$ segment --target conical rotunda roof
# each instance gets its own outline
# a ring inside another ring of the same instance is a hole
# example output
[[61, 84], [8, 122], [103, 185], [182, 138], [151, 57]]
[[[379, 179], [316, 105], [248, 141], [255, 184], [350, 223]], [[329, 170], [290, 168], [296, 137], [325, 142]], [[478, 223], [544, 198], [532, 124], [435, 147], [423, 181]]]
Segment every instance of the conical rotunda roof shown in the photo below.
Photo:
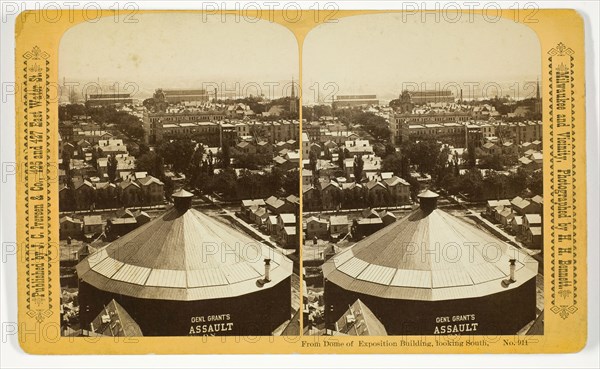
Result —
[[[367, 237], [332, 258], [323, 265], [324, 278], [347, 290], [387, 298], [414, 300], [445, 300], [483, 296], [519, 286], [537, 275], [538, 263], [521, 250], [502, 241], [471, 224], [437, 208], [437, 194], [429, 191], [419, 198], [422, 206], [405, 217]], [[507, 284], [501, 281], [509, 279], [511, 259], [515, 259], [514, 281]]]
[[[181, 192], [180, 197], [174, 196], [175, 206], [161, 216], [123, 236], [92, 254], [77, 265], [78, 276], [85, 282], [101, 290], [139, 298], [189, 301], [238, 296], [269, 288], [291, 276], [293, 263], [281, 253], [251, 238], [245, 234], [213, 218], [190, 207], [191, 196]], [[270, 260], [269, 282], [264, 283], [266, 258]]]

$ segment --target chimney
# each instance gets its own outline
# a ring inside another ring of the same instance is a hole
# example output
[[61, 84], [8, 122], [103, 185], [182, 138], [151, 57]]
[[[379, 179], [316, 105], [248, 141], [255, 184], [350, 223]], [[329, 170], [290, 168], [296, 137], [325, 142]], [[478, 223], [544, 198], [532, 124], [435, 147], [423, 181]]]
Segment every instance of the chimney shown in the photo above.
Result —
[[439, 196], [438, 194], [430, 190], [426, 190], [418, 195], [420, 207], [420, 209], [427, 213], [430, 213], [437, 208], [437, 200]]
[[516, 263], [516, 259], [513, 258], [509, 260], [510, 264], [510, 274], [509, 278], [511, 282], [515, 282], [515, 275]]
[[264, 277], [260, 279], [259, 278], [256, 282], [257, 287], [261, 288], [266, 284], [270, 282], [270, 267], [271, 269], [270, 263], [271, 259], [267, 258], [264, 259], [265, 265], [265, 270]]
[[191, 201], [194, 195], [191, 193], [183, 189], [180, 189], [172, 194], [173, 199], [175, 207], [180, 213], [184, 213], [191, 208]]
[[503, 287], [507, 288], [512, 283], [516, 282], [515, 277], [516, 261], [517, 260], [513, 258], [509, 260], [510, 266], [509, 278], [508, 279], [504, 279], [501, 283]]
[[271, 259], [267, 258], [264, 259], [265, 265], [264, 281], [265, 283], [270, 282], [270, 267], [271, 269], [270, 263]]

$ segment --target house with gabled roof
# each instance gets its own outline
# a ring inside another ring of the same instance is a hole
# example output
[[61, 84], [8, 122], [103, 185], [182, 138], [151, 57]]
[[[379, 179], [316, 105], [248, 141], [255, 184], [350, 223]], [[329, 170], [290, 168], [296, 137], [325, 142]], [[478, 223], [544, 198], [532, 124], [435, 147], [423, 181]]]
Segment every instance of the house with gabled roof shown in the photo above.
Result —
[[394, 175], [384, 179], [382, 181], [385, 186], [390, 194], [392, 201], [394, 205], [403, 204], [410, 204], [410, 184], [406, 180]]
[[341, 203], [341, 199], [342, 191], [340, 187], [335, 181], [329, 181], [324, 183], [320, 183], [321, 189], [321, 202], [323, 209], [334, 209], [338, 207]]
[[380, 213], [379, 216], [382, 220], [384, 224], [384, 226], [386, 226], [390, 224], [395, 222], [397, 219], [396, 215], [393, 214], [393, 213], [386, 210]]
[[337, 215], [335, 216], [331, 216], [329, 220], [329, 229], [330, 235], [333, 239], [345, 236], [349, 231], [350, 227], [350, 223], [347, 215]]
[[83, 226], [83, 222], [79, 219], [68, 216], [65, 216], [60, 218], [59, 222], [60, 226], [60, 239], [65, 239], [69, 237], [72, 238], [80, 238], [82, 234]]
[[95, 200], [95, 188], [91, 182], [87, 180], [83, 180], [75, 185], [74, 192], [76, 207], [78, 210], [89, 209], [94, 204]]
[[514, 211], [521, 215], [535, 213], [537, 212], [538, 206], [534, 203], [527, 199], [525, 199], [519, 196], [517, 196], [511, 200], [511, 204]]
[[389, 204], [391, 199], [391, 195], [388, 190], [386, 186], [380, 181], [374, 179], [366, 183], [365, 187], [367, 191], [367, 197], [368, 203], [372, 206], [381, 206], [385, 204]]
[[314, 238], [319, 238], [324, 239], [328, 235], [329, 227], [329, 223], [326, 219], [318, 218], [320, 217], [310, 216], [306, 221], [306, 231], [307, 241], [311, 240]]
[[531, 227], [527, 230], [525, 232], [526, 242], [530, 248], [534, 248], [538, 249], [542, 247], [543, 241], [543, 228], [540, 226], [534, 226], [536, 227]]
[[100, 215], [87, 215], [89, 216], [84, 216], [83, 221], [83, 232], [85, 237], [90, 238], [95, 237], [101, 234], [104, 230], [104, 223]]
[[135, 182], [126, 180], [120, 182], [117, 188], [119, 192], [120, 201], [123, 206], [129, 206], [140, 205], [142, 202], [142, 192], [140, 186]]
[[160, 204], [164, 202], [164, 183], [157, 178], [150, 175], [139, 179], [137, 181], [139, 184], [142, 192], [143, 198], [143, 203], [146, 205], [153, 205]]

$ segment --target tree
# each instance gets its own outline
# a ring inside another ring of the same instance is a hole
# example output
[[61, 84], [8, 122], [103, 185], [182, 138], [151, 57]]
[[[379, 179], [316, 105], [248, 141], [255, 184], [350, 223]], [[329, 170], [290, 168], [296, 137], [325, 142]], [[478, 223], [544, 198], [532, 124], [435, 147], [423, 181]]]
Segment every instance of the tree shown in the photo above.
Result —
[[143, 142], [139, 144], [138, 149], [138, 154], [141, 155], [148, 153], [150, 150], [148, 146], [144, 143]]
[[451, 171], [450, 163], [448, 159], [450, 152], [449, 147], [445, 146], [440, 150], [436, 159], [436, 163], [435, 163], [433, 180], [439, 185], [441, 181], [445, 176], [447, 174]]
[[394, 153], [385, 157], [382, 162], [382, 171], [387, 172], [393, 172], [397, 176], [406, 180], [410, 177], [410, 164], [408, 158], [404, 156], [398, 152], [394, 152]]
[[59, 106], [59, 121], [67, 121], [72, 120], [74, 116], [86, 115], [87, 113], [85, 105], [81, 104], [69, 104], [65, 105]]
[[110, 182], [114, 182], [116, 180], [117, 174], [117, 170], [118, 162], [115, 156], [116, 155], [109, 155], [107, 162], [107, 174]]
[[279, 168], [275, 167], [273, 167], [270, 174], [269, 178], [267, 182], [270, 188], [270, 192], [274, 193], [280, 189], [282, 187], [284, 179], [283, 180], [284, 174]]
[[543, 195], [543, 174], [541, 170], [539, 171], [534, 171], [528, 179], [528, 188], [536, 195]]
[[512, 193], [521, 193], [528, 185], [528, 176], [527, 172], [523, 169], [519, 168], [516, 173], [510, 173], [507, 179], [507, 183]]
[[231, 168], [225, 168], [218, 173], [215, 177], [215, 183], [218, 184], [218, 191], [227, 199], [237, 199], [237, 176], [235, 170]]
[[220, 164], [222, 168], [227, 168], [230, 166], [231, 150], [230, 146], [226, 143], [225, 142], [222, 146], [220, 153]]
[[254, 170], [266, 165], [270, 163], [272, 159], [271, 155], [266, 154], [250, 153], [246, 154], [241, 153], [237, 154], [234, 154], [235, 162], [235, 166], [238, 168], [244, 168]]
[[162, 143], [158, 148], [158, 155], [164, 159], [164, 163], [172, 166], [173, 170], [177, 172], [183, 172], [187, 174], [187, 170], [190, 164], [196, 145], [195, 143], [188, 139], [179, 139], [177, 140], [167, 141]]
[[98, 148], [92, 148], [91, 152], [92, 156], [91, 157], [91, 165], [97, 170], [98, 170], [98, 166], [97, 159], [102, 156], [102, 151], [100, 147], [96, 147]]
[[389, 139], [391, 132], [388, 123], [386, 119], [382, 117], [370, 112], [363, 112], [359, 110], [354, 110], [346, 109], [351, 113], [347, 120], [351, 123], [361, 125], [363, 129], [377, 140], [384, 141]]
[[385, 156], [382, 162], [382, 172], [393, 172], [397, 176], [401, 177], [402, 171], [402, 156], [399, 152]]
[[299, 189], [300, 185], [299, 178], [299, 170], [292, 170], [286, 172], [283, 178], [282, 186], [285, 192], [291, 194], [298, 196], [299, 194]]
[[483, 192], [483, 177], [479, 169], [475, 168], [471, 168], [461, 177], [460, 186], [460, 192], [468, 194], [473, 200], [480, 199]]
[[155, 111], [156, 107], [156, 100], [153, 98], [148, 98], [144, 100], [143, 101], [143, 106], [150, 111]]
[[449, 194], [454, 195], [458, 194], [459, 190], [460, 190], [459, 186], [460, 182], [459, 183], [459, 178], [452, 173], [448, 173], [441, 179], [440, 184], [440, 186], [446, 190]]
[[395, 146], [389, 143], [385, 144], [385, 155], [382, 157], [386, 157], [388, 156], [396, 153], [397, 151]]
[[354, 159], [353, 167], [353, 171], [355, 180], [357, 183], [361, 181], [363, 174], [364, 164], [364, 160], [363, 160], [361, 155], [357, 155]]
[[311, 172], [312, 170], [313, 176], [317, 171], [317, 165], [318, 161], [317, 154], [314, 150], [311, 150], [309, 154], [309, 165]]
[[162, 159], [159, 155], [154, 152], [149, 152], [139, 156], [136, 160], [136, 171], [144, 171], [153, 176], [162, 180], [164, 176], [164, 171], [162, 165]]
[[62, 151], [62, 164], [64, 168], [67, 178], [71, 178], [71, 167], [70, 169], [71, 154], [70, 150], [67, 149]]
[[408, 178], [403, 178], [410, 184], [410, 188], [411, 198], [416, 201], [421, 190], [421, 185], [419, 181], [415, 178], [411, 176], [406, 177]]
[[475, 150], [476, 150], [475, 146], [473, 142], [469, 142], [467, 149], [467, 167], [470, 168], [474, 168], [476, 165], [476, 155]]
[[339, 149], [338, 158], [338, 166], [343, 169], [344, 169], [344, 163], [346, 156], [346, 149], [342, 148]]
[[426, 137], [417, 142], [408, 142], [402, 145], [401, 150], [402, 154], [407, 157], [414, 166], [415, 164], [420, 172], [433, 173], [440, 152], [441, 146], [433, 137]]
[[171, 201], [171, 196], [174, 190], [174, 185], [172, 179], [168, 177], [166, 177], [162, 179], [162, 180], [164, 184], [163, 188], [164, 190], [165, 198], [170, 201]]
[[502, 175], [498, 173], [494, 170], [488, 170], [484, 178], [483, 183], [485, 188], [488, 189], [488, 194], [490, 190], [494, 193], [496, 199], [499, 199], [505, 197], [506, 188], [507, 180], [506, 176]]
[[479, 165], [480, 168], [485, 169], [490, 169], [498, 171], [500, 171], [504, 169], [504, 160], [502, 156], [498, 154], [494, 154], [490, 155], [487, 155], [482, 158], [481, 159]]

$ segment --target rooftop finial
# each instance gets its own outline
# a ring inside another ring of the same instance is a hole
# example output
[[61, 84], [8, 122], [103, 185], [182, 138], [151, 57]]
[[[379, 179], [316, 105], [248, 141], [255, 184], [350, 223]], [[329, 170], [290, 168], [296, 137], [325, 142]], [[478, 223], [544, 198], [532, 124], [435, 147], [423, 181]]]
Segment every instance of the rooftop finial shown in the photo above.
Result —
[[427, 189], [418, 195], [420, 207], [423, 211], [427, 212], [431, 212], [437, 208], [437, 200], [439, 196], [438, 194], [428, 189]]
[[179, 189], [172, 194], [173, 201], [176, 209], [181, 212], [184, 212], [191, 208], [191, 201], [194, 195], [191, 193], [183, 189]]

